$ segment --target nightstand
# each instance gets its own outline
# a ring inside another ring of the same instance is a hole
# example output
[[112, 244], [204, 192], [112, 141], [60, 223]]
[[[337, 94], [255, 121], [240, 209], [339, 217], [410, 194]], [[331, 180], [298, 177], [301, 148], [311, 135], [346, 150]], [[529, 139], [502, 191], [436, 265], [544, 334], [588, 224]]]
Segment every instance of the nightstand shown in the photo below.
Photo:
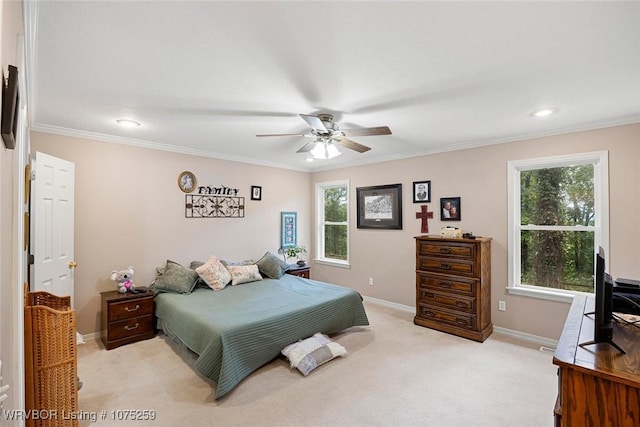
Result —
[[309, 279], [310, 277], [310, 265], [308, 264], [303, 265], [305, 266], [300, 266], [296, 264], [290, 264], [288, 269], [285, 274], [289, 274]]
[[101, 292], [102, 302], [102, 341], [108, 350], [130, 343], [155, 337], [154, 312], [154, 292], [127, 293], [123, 294], [116, 291]]

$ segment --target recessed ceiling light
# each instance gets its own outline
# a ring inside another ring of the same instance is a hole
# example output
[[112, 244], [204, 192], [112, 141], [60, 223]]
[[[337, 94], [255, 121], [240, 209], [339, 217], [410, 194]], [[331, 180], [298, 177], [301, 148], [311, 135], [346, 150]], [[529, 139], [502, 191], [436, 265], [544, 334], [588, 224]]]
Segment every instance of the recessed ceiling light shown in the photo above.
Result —
[[138, 122], [133, 120], [127, 119], [119, 119], [115, 122], [124, 127], [130, 128], [133, 128], [141, 126], [142, 125]]
[[559, 110], [556, 108], [541, 108], [531, 113], [532, 116], [540, 118], [549, 116], [557, 112]]

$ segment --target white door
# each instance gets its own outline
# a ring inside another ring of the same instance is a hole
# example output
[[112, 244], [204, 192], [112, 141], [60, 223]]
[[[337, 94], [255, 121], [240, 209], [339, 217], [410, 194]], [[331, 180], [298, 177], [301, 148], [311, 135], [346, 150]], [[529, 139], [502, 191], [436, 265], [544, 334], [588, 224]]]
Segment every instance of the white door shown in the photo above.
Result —
[[32, 292], [42, 290], [61, 296], [71, 296], [73, 306], [74, 283], [73, 278], [73, 271], [76, 265], [74, 257], [74, 163], [39, 152], [32, 159], [31, 206], [30, 210], [31, 220], [31, 240], [30, 244], [33, 261], [30, 280]]

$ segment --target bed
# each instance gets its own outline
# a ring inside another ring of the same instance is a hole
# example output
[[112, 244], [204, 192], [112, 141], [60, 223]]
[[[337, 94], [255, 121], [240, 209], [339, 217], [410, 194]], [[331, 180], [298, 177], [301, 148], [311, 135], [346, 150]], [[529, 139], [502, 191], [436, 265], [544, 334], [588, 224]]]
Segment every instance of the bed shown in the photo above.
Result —
[[364, 326], [369, 324], [360, 294], [354, 290], [339, 286], [286, 274], [279, 279], [267, 279], [235, 286], [228, 286], [219, 292], [206, 288], [196, 288], [190, 294], [158, 293], [155, 297], [158, 326], [169, 336], [178, 340], [197, 355], [195, 366], [198, 371], [217, 383], [215, 399], [223, 397], [239, 384], [249, 374], [277, 357], [285, 346], [319, 332], [331, 334], [353, 326]]

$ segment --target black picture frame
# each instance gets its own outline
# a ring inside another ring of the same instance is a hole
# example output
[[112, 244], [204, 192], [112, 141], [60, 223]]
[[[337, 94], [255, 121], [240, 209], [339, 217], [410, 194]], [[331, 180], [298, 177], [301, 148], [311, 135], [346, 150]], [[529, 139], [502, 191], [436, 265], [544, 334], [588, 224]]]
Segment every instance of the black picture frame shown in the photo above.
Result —
[[364, 187], [356, 188], [357, 198], [357, 228], [362, 229], [402, 229], [402, 184], [387, 185]]
[[258, 200], [258, 201], [262, 200], [262, 187], [260, 186], [256, 186], [252, 185], [251, 188], [251, 200]]
[[431, 180], [427, 181], [417, 181], [413, 182], [413, 203], [427, 203], [431, 202]]
[[441, 221], [461, 221], [461, 197], [446, 197], [440, 199], [440, 213]]
[[1, 124], [0, 123], [2, 138], [7, 149], [14, 149], [16, 145], [16, 138], [17, 124], [19, 113], [19, 100], [18, 77], [18, 68], [9, 64], [7, 82], [5, 86], [5, 76], [3, 71], [2, 76], [2, 99]]

